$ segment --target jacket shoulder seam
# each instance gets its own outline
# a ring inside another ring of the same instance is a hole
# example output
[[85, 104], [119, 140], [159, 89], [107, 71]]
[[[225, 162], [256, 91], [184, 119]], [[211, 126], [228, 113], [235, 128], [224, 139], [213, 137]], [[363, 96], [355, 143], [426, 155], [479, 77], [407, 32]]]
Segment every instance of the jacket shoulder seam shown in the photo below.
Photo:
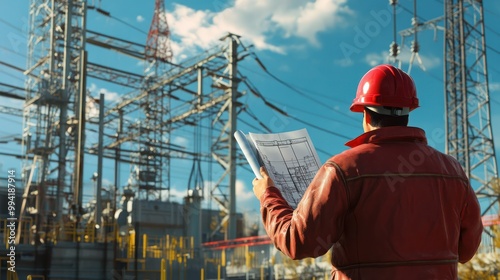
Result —
[[370, 177], [375, 177], [396, 176], [402, 176], [406, 178], [409, 177], [438, 177], [450, 179], [456, 179], [464, 182], [466, 183], [469, 181], [461, 177], [460, 175], [448, 175], [444, 174], [428, 173], [383, 173], [378, 174], [365, 174], [347, 178], [346, 180], [347, 182]]
[[348, 208], [351, 209], [350, 200], [349, 188], [347, 186], [347, 182], [348, 182], [342, 169], [336, 162], [330, 160], [326, 162], [325, 165], [329, 165], [334, 167], [337, 171], [341, 178], [342, 184], [343, 182], [344, 187], [347, 197], [348, 204]]

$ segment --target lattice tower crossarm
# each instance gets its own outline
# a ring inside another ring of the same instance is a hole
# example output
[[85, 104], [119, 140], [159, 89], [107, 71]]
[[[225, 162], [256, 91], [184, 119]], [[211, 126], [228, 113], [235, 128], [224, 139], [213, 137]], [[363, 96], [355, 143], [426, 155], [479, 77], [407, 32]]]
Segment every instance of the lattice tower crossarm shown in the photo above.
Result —
[[468, 175], [481, 203], [483, 215], [494, 213], [498, 213], [498, 195], [493, 186], [493, 182], [498, 176], [498, 172], [491, 123], [490, 101], [486, 53], [485, 32], [483, 1], [465, 0], [447, 0], [444, 5], [445, 11], [445, 105], [446, 115], [446, 152], [459, 160]]
[[79, 98], [85, 95], [85, 59], [85, 37], [86, 1], [68, 1], [30, 0], [30, 9], [26, 91], [26, 101], [24, 106], [23, 133], [23, 152], [25, 156], [23, 163], [23, 177], [26, 194], [39, 193], [34, 199], [37, 201], [36, 205], [28, 205], [28, 198], [24, 198], [21, 208], [20, 220], [27, 214], [30, 207], [36, 219], [37, 232], [47, 222], [47, 218], [55, 217], [57, 223], [61, 221], [62, 215], [69, 214], [70, 207], [76, 205], [77, 209], [81, 204], [81, 167], [75, 157], [75, 153], [81, 146], [77, 139], [84, 139], [82, 123], [78, 123], [80, 103], [85, 103]]

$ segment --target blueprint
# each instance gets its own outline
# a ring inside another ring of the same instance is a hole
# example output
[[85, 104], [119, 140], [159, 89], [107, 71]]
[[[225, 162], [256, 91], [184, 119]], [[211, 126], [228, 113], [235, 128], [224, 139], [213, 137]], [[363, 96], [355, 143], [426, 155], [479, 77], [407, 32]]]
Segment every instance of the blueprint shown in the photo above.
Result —
[[247, 138], [259, 161], [260, 165], [265, 167], [275, 184], [291, 207], [295, 208], [301, 199], [305, 191], [319, 169], [321, 165], [319, 158], [306, 129], [274, 134], [261, 134], [249, 133]]

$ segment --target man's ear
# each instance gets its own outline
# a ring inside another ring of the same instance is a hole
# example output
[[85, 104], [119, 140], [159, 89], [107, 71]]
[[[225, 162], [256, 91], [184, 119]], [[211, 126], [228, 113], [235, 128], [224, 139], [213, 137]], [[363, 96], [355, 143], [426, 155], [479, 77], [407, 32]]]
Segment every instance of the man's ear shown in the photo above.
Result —
[[370, 126], [371, 120], [370, 114], [367, 113], [365, 108], [365, 110], [363, 112], [363, 124], [362, 122], [363, 131], [366, 132], [370, 131], [371, 125]]
[[371, 118], [370, 114], [367, 113], [365, 108], [363, 112], [364, 116], [364, 122], [365, 120], [366, 124], [370, 124], [371, 122]]

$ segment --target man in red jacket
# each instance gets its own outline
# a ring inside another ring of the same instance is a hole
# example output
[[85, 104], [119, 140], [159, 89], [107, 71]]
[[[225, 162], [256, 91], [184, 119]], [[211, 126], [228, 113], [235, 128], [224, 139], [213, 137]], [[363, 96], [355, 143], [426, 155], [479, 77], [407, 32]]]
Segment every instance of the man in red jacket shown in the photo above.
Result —
[[354, 112], [363, 112], [363, 134], [347, 143], [350, 149], [332, 157], [320, 168], [296, 209], [290, 207], [262, 167], [261, 172], [264, 178], [253, 180], [254, 193], [260, 201], [262, 218], [266, 231], [277, 248], [292, 259], [321, 256], [332, 248], [332, 279], [457, 279], [457, 262], [465, 263], [473, 257], [481, 241], [482, 227], [479, 204], [466, 175], [457, 160], [428, 146], [424, 131], [407, 125], [409, 112], [418, 107], [415, 85], [411, 77], [401, 70], [390, 65], [379, 65], [367, 72], [359, 83], [356, 96], [350, 109]]

